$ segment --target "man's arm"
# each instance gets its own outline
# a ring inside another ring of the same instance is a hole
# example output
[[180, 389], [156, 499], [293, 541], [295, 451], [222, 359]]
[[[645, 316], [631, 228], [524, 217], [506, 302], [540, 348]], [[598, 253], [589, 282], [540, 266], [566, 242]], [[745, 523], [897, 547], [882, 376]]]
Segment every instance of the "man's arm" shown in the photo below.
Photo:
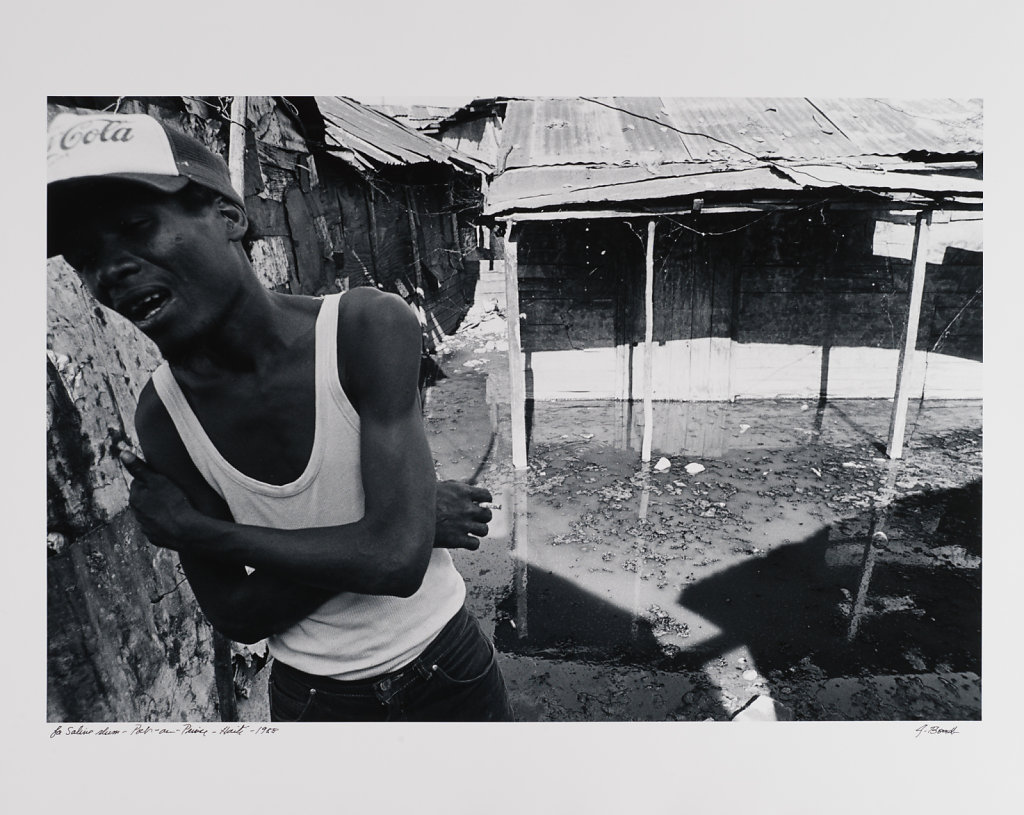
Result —
[[[248, 574], [244, 567], [181, 551], [179, 558], [187, 579], [205, 615], [215, 629], [234, 641], [252, 643], [285, 630], [314, 611], [336, 593], [332, 590], [317, 588], [274, 576], [265, 568]], [[149, 470], [151, 480], [158, 472], [166, 475], [181, 489], [191, 506], [208, 516], [225, 521], [233, 520], [228, 507], [200, 475], [180, 439], [171, 419], [150, 382], [142, 392], [136, 417], [137, 432], [150, 466], [134, 460], [131, 466], [137, 472]], [[444, 481], [437, 484], [435, 547], [477, 549], [479, 538], [486, 535], [491, 512], [478, 504], [492, 500], [488, 490], [456, 481]]]
[[[184, 572], [201, 608], [213, 627], [229, 638], [241, 642], [255, 642], [282, 631], [307, 616], [336, 593], [276, 577], [267, 570], [259, 570], [249, 574], [241, 564], [230, 564], [187, 552], [179, 552], [179, 558]], [[227, 505], [206, 482], [196, 468], [180, 439], [171, 419], [150, 382], [141, 394], [135, 420], [137, 433], [149, 464], [132, 463], [136, 472], [145, 467], [152, 479], [161, 473], [171, 478], [193, 507], [208, 516], [231, 522], [232, 517]]]
[[247, 564], [282, 578], [334, 591], [409, 596], [417, 590], [426, 570], [434, 540], [436, 479], [419, 408], [417, 386], [420, 343], [419, 324], [402, 299], [370, 289], [357, 289], [342, 299], [346, 307], [340, 327], [339, 345], [343, 348], [346, 388], [360, 412], [362, 477], [365, 506], [364, 518], [354, 523], [328, 527], [286, 530], [237, 524], [197, 512], [183, 493], [175, 500], [173, 486], [154, 472], [140, 470], [132, 487], [132, 505], [152, 543], [229, 564]]

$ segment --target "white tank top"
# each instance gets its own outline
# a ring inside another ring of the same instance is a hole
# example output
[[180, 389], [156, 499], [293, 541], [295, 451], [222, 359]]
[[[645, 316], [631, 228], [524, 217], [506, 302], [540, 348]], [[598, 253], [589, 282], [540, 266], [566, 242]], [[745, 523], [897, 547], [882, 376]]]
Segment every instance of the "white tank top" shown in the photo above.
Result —
[[[316, 325], [316, 425], [312, 453], [304, 472], [292, 483], [274, 486], [251, 478], [229, 464], [211, 442], [185, 398], [166, 362], [154, 372], [153, 383], [196, 467], [213, 489], [224, 499], [237, 523], [288, 529], [342, 525], [357, 521], [365, 514], [360, 462], [360, 419], [339, 383], [337, 354], [338, 294], [324, 297]], [[289, 629], [268, 639], [271, 655], [307, 673], [345, 680], [362, 679], [400, 668], [415, 659], [462, 606], [466, 588], [446, 549], [434, 549], [420, 589], [408, 599], [346, 592], [336, 596]]]

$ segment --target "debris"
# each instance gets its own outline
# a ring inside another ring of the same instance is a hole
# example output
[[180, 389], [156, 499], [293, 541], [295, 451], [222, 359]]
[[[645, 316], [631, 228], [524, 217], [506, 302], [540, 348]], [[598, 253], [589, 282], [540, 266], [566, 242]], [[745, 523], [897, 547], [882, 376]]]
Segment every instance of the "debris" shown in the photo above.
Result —
[[695, 475], [705, 471], [706, 468], [702, 465], [696, 462], [692, 462], [687, 464], [685, 468], [686, 472], [691, 475]]
[[582, 439], [589, 440], [594, 438], [594, 434], [592, 433], [581, 433], [580, 435]]
[[[654, 470], [658, 472], [664, 472], [668, 470], [671, 465], [670, 461], [666, 458], [662, 456], [654, 466]], [[689, 466], [693, 466], [688, 464], [687, 471], [689, 471]]]
[[749, 430], [751, 426], [746, 424], [742, 424], [738, 427], [740, 427], [740, 433], [742, 434]]
[[809, 409], [809, 405], [806, 403], [802, 403], [801, 406], [801, 411], [805, 411]]
[[63, 553], [67, 547], [67, 539], [63, 534], [55, 532], [51, 532], [47, 534], [47, 548], [48, 554], [58, 555]]
[[822, 471], [816, 468], [812, 467], [811, 470], [818, 478], [822, 478]]
[[745, 681], [752, 682], [758, 678], [758, 672], [752, 669], [748, 669], [742, 673], [742, 677]]

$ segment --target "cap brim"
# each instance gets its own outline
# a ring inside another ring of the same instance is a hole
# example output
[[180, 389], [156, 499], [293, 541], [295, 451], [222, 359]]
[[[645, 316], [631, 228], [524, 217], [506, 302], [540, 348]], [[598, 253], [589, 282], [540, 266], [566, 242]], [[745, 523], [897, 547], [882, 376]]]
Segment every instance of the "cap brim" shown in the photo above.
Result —
[[111, 181], [123, 181], [141, 184], [168, 193], [174, 193], [183, 189], [189, 182], [188, 177], [137, 173], [113, 173], [109, 174], [71, 178], [48, 183], [48, 189], [53, 190], [72, 185], [80, 189], [91, 183]]
[[61, 180], [48, 183], [47, 257], [53, 257], [63, 253], [67, 219], [74, 216], [69, 201], [76, 200], [81, 207], [88, 198], [90, 188], [98, 184], [106, 184], [110, 182], [139, 184], [166, 194], [173, 194], [182, 190], [189, 182], [188, 177], [135, 173], [114, 173]]

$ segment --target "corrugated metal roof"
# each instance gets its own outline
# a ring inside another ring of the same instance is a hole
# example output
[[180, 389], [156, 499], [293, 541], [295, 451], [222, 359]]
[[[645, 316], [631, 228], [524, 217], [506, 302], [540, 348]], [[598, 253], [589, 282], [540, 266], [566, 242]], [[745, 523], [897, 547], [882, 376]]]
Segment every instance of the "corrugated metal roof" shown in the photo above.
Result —
[[387, 104], [369, 106], [375, 110], [418, 131], [428, 133], [436, 133], [438, 129], [438, 123], [453, 113], [456, 108], [430, 105], [409, 104], [403, 105]]
[[347, 98], [332, 96], [316, 96], [315, 100], [324, 119], [328, 149], [336, 149], [342, 157], [363, 169], [375, 169], [375, 165], [409, 165], [427, 162], [455, 164], [464, 168], [480, 168], [479, 163], [373, 109]]
[[509, 149], [504, 169], [580, 163], [620, 164], [654, 162], [714, 161], [752, 162], [760, 158], [810, 159], [897, 154], [920, 151], [944, 154], [981, 153], [981, 102], [954, 100], [918, 100], [903, 102], [881, 99], [577, 97], [573, 98], [509, 101], [504, 125], [505, 143]]
[[675, 165], [656, 168], [610, 167], [595, 168], [577, 167], [550, 167], [510, 170], [496, 177], [488, 190], [484, 210], [484, 215], [492, 215], [513, 209], [528, 210], [559, 206], [593, 203], [624, 202], [697, 195], [711, 191], [798, 191], [803, 187], [800, 183], [784, 177], [765, 167], [717, 171], [706, 165]]
[[796, 165], [783, 165], [780, 169], [793, 180], [806, 187], [841, 187], [924, 193], [951, 193], [963, 195], [980, 195], [983, 191], [983, 181], [966, 177], [882, 169], [853, 168], [836, 165], [818, 165], [800, 164]]
[[983, 154], [983, 108], [981, 100], [935, 99], [813, 99], [813, 103], [854, 143], [860, 148], [861, 154], [895, 155], [919, 151], [947, 154]]
[[[800, 162], [859, 170], [899, 171], [902, 160], [893, 157], [909, 153], [974, 156], [982, 152], [982, 104], [975, 100], [923, 100], [899, 101], [879, 99], [580, 97], [508, 101], [497, 170], [484, 210], [489, 213], [551, 205], [686, 195], [697, 182], [689, 177], [695, 169], [731, 190], [746, 182], [773, 185], [745, 189], [784, 189], [790, 187], [846, 186], [835, 173], [828, 183], [785, 171]], [[856, 176], [859, 182], [877, 181], [878, 189], [980, 193], [980, 183], [955, 176], [899, 175], [871, 172]], [[775, 167], [775, 177], [761, 173], [736, 175], [736, 170]], [[633, 168], [635, 176], [623, 175], [623, 168]]]

